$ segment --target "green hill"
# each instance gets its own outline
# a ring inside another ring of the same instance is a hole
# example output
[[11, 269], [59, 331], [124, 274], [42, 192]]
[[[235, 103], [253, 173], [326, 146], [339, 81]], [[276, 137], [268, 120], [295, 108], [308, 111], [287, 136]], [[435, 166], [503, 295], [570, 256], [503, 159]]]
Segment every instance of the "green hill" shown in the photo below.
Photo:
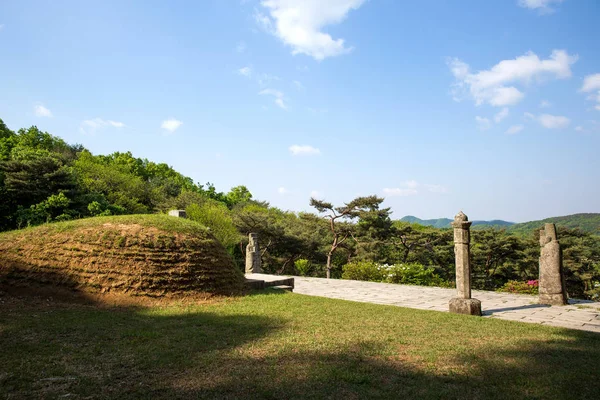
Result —
[[[480, 221], [473, 221], [472, 225], [473, 229], [482, 229], [491, 227], [501, 229], [505, 229], [510, 232], [521, 235], [528, 235], [536, 229], [540, 229], [544, 223], [554, 223], [558, 226], [574, 229], [579, 229], [585, 232], [600, 235], [600, 213], [583, 213], [564, 216], [552, 217], [541, 220], [532, 221], [523, 223], [515, 223], [502, 220]], [[452, 219], [444, 218], [424, 220], [413, 216], [404, 216], [400, 221], [438, 228], [451, 228]]]
[[99, 217], [47, 224], [22, 230], [0, 233], [0, 284], [25, 287], [50, 287], [67, 288], [83, 292], [112, 292], [155, 297], [167, 295], [212, 294], [230, 294], [243, 290], [244, 278], [225, 249], [204, 226], [190, 220], [162, 215], [127, 215], [122, 216]]
[[582, 213], [565, 216], [556, 217], [516, 224], [508, 228], [508, 231], [518, 234], [529, 234], [536, 229], [540, 229], [544, 223], [554, 223], [558, 226], [574, 229], [579, 229], [585, 232], [600, 235], [600, 213]]
[[[446, 218], [423, 220], [413, 216], [406, 216], [400, 219], [401, 222], [415, 223], [426, 226], [429, 226], [437, 228], [451, 228], [452, 219]], [[481, 229], [487, 227], [507, 228], [515, 223], [501, 220], [493, 220], [491, 221], [473, 221], [472, 226], [476, 229]]]
[[406, 216], [402, 218], [401, 217], [400, 221], [410, 223], [414, 223], [419, 224], [425, 226], [431, 226], [437, 228], [450, 228], [452, 220], [447, 218], [431, 219], [427, 220], [423, 220], [419, 218], [412, 216]]

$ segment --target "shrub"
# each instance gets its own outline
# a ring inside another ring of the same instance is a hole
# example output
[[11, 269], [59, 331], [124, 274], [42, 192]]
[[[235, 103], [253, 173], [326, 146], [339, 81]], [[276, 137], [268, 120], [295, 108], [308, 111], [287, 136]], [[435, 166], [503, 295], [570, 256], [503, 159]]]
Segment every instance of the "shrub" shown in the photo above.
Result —
[[358, 261], [347, 264], [343, 268], [343, 273], [342, 278], [345, 279], [403, 284], [427, 286], [433, 286], [452, 287], [452, 283], [446, 281], [436, 274], [433, 267], [427, 267], [417, 263], [400, 264], [396, 265], [384, 264], [378, 264], [373, 262], [363, 261]]
[[294, 262], [294, 265], [296, 269], [296, 270], [300, 276], [309, 276], [312, 269], [312, 264], [310, 260], [304, 259], [299, 259]]
[[427, 267], [417, 263], [409, 263], [405, 264], [391, 265], [388, 269], [387, 281], [391, 283], [406, 284], [426, 286], [442, 286], [445, 282], [439, 275], [435, 274], [433, 267]]
[[342, 279], [358, 280], [367, 281], [372, 281], [379, 282], [384, 281], [386, 276], [384, 272], [386, 270], [382, 266], [376, 263], [367, 261], [356, 261], [345, 265], [343, 268]]
[[233, 222], [230, 210], [222, 203], [212, 200], [208, 200], [200, 205], [196, 204], [192, 204], [186, 208], [186, 212], [189, 219], [200, 223], [209, 228], [212, 234], [232, 253], [234, 248], [240, 241], [241, 237]]
[[530, 280], [526, 282], [510, 280], [500, 288], [496, 291], [505, 292], [523, 294], [537, 295], [539, 293], [538, 282], [537, 280]]

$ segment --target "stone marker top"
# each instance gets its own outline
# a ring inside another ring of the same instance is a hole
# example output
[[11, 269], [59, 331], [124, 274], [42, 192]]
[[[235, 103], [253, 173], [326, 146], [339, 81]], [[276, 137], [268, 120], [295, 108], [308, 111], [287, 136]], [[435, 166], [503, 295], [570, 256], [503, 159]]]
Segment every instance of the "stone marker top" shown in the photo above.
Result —
[[454, 217], [454, 221], [450, 224], [455, 228], [467, 229], [473, 223], [469, 221], [468, 222], [468, 217], [461, 211]]
[[459, 212], [454, 218], [455, 221], [468, 221], [468, 217], [467, 216], [463, 211], [459, 211]]
[[171, 216], [183, 218], [187, 218], [187, 215], [185, 210], [170, 210], [168, 213], [169, 216]]
[[557, 233], [555, 225], [552, 223], [545, 223], [544, 228], [540, 230], [540, 246], [544, 247], [544, 245], [553, 241], [557, 241]]

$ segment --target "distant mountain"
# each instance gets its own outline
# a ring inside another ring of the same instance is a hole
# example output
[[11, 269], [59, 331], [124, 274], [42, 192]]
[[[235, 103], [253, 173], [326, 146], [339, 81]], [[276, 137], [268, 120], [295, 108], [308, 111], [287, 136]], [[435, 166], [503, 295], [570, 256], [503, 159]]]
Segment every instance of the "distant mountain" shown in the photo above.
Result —
[[[400, 219], [401, 222], [415, 223], [426, 226], [430, 226], [438, 228], [451, 228], [452, 219], [444, 218], [424, 220], [418, 218], [413, 216], [406, 216]], [[473, 221], [472, 225], [475, 229], [479, 228], [490, 227], [506, 228], [510, 226], [514, 225], [514, 223], [506, 221], [500, 220], [494, 220], [490, 221]]]
[[[472, 225], [474, 229], [482, 229], [490, 227], [499, 228], [503, 228], [510, 232], [521, 235], [530, 234], [533, 230], [541, 228], [544, 223], [555, 223], [556, 225], [574, 229], [579, 229], [593, 234], [600, 235], [600, 213], [586, 213], [582, 214], [576, 214], [565, 216], [553, 217], [541, 220], [532, 221], [523, 223], [515, 223], [502, 220], [480, 221], [473, 221]], [[413, 216], [406, 216], [400, 219], [401, 222], [415, 223], [426, 226], [430, 226], [438, 228], [451, 228], [452, 219], [444, 218], [423, 220]]]
[[533, 230], [541, 228], [544, 223], [555, 223], [556, 225], [574, 229], [579, 229], [583, 231], [598, 235], [600, 235], [600, 213], [582, 213], [565, 216], [553, 217], [545, 219], [512, 225], [508, 230], [517, 234], [530, 234]]
[[411, 223], [415, 223], [426, 226], [430, 226], [438, 228], [447, 228], [451, 227], [450, 222], [451, 224], [452, 220], [447, 218], [431, 219], [427, 220], [423, 220], [413, 216], [406, 216], [402, 218], [399, 221]]

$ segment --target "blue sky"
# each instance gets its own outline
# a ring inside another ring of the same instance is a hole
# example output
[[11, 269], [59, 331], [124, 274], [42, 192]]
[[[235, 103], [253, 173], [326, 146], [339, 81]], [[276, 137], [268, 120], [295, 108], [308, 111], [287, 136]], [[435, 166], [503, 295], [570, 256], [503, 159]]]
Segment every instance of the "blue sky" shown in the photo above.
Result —
[[0, 116], [11, 129], [35, 125], [72, 143], [80, 143], [96, 154], [130, 150], [138, 157], [167, 163], [200, 183], [211, 181], [221, 192], [244, 183], [256, 197], [286, 210], [307, 210], [311, 195], [339, 204], [360, 195], [380, 194], [397, 218], [410, 214], [423, 218], [451, 217], [461, 209], [472, 219], [504, 219], [518, 222], [579, 212], [600, 212], [600, 51], [600, 2], [593, 0], [424, 0], [416, 1], [370, 0], [54, 1], [1, 1], [0, 7]]

